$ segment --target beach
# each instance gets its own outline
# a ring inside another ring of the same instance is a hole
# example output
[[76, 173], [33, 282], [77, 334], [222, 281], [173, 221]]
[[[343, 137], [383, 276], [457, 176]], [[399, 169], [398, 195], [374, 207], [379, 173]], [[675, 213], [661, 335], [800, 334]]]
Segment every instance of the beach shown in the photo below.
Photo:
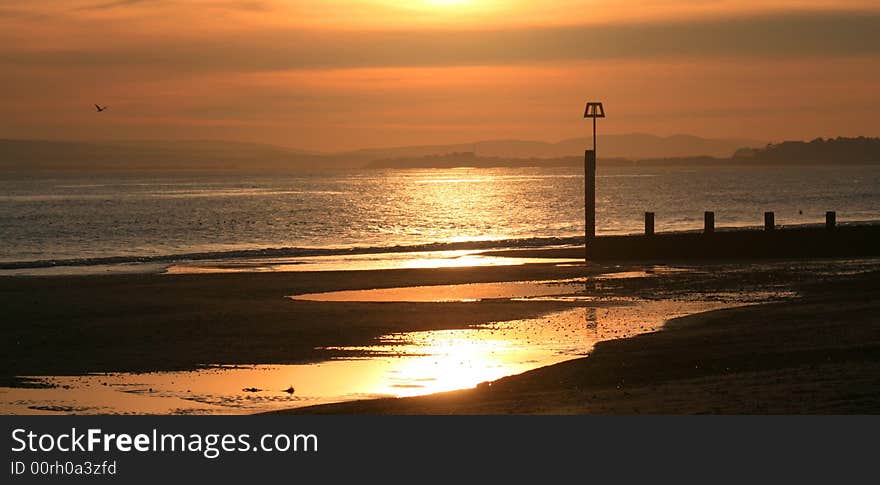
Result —
[[365, 345], [381, 335], [395, 332], [458, 328], [488, 322], [536, 315], [567, 306], [560, 302], [486, 302], [475, 306], [464, 303], [435, 303], [401, 304], [293, 302], [285, 296], [323, 291], [530, 279], [546, 279], [578, 275], [583, 268], [559, 268], [548, 264], [516, 267], [370, 271], [360, 272], [195, 274], [175, 275], [151, 274], [0, 278], [0, 297], [7, 316], [4, 320], [3, 367], [6, 381], [15, 375], [44, 375], [115, 371], [137, 372], [190, 369], [208, 363], [242, 364], [307, 362], [333, 357], [333, 352], [315, 349], [326, 346]]
[[[0, 298], [4, 309], [2, 353], [3, 384], [14, 389], [41, 385], [39, 377], [189, 371], [209, 365], [235, 366], [304, 364], [367, 358], [390, 335], [418, 335], [411, 332], [458, 331], [512, 320], [535, 319], [575, 309], [621, 308], [646, 302], [664, 305], [670, 315], [689, 315], [697, 302], [721, 309], [671, 320], [661, 332], [652, 327], [627, 333], [628, 338], [599, 341], [586, 358], [561, 358], [562, 362], [460, 391], [421, 397], [367, 400], [311, 407], [292, 401], [290, 412], [407, 414], [418, 413], [853, 413], [876, 412], [880, 385], [880, 332], [875, 317], [878, 304], [873, 298], [880, 282], [877, 263], [874, 259], [756, 261], [752, 262], [646, 263], [537, 264], [509, 266], [351, 271], [195, 274], [134, 274], [0, 277]], [[474, 291], [483, 283], [560, 282], [579, 285], [575, 296], [514, 298], [498, 295], [437, 301], [296, 301], [289, 296], [339, 291], [423, 287]], [[77, 412], [73, 409], [33, 406], [37, 409]]]
[[327, 414], [782, 414], [876, 414], [880, 408], [880, 327], [877, 316], [880, 305], [874, 297], [880, 278], [877, 272], [807, 285], [802, 300], [749, 306], [694, 315], [670, 321], [664, 331], [600, 343], [588, 358], [573, 360], [492, 382], [473, 389], [420, 397], [361, 401], [292, 410], [288, 413]]

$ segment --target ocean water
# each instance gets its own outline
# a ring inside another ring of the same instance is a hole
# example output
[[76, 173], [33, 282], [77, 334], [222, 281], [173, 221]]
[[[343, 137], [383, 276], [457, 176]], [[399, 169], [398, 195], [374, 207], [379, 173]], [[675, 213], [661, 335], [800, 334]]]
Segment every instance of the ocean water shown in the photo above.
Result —
[[[287, 255], [292, 256], [344, 253], [576, 244], [583, 230], [583, 177], [579, 168], [369, 170], [272, 173], [106, 173], [0, 174], [0, 266], [5, 267], [36, 267], [67, 261], [85, 264], [183, 258]], [[839, 222], [880, 220], [880, 166], [825, 167], [795, 166], [789, 167], [626, 167], [600, 168], [597, 177], [597, 232], [602, 235], [641, 232], [644, 211], [655, 211], [657, 232], [700, 229], [704, 210], [715, 210], [718, 227], [760, 226], [764, 211], [775, 211], [778, 225], [821, 223], [827, 210], [837, 210]]]

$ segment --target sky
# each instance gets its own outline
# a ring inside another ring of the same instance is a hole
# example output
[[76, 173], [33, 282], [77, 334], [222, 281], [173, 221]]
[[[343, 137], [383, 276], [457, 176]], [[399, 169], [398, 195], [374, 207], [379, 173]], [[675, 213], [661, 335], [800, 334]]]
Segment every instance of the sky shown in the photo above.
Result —
[[[799, 1], [783, 0], [542, 0], [0, 0], [0, 138], [97, 140], [118, 139], [219, 139], [259, 142], [319, 151], [337, 151], [368, 147], [455, 143], [492, 139], [558, 140], [588, 134], [591, 127], [582, 117], [585, 101], [603, 101], [608, 117], [601, 121], [600, 133], [689, 134], [774, 141], [835, 136], [880, 136], [880, 27], [880, 4], [874, 0]], [[110, 106], [104, 113], [95, 112], [94, 103]]]

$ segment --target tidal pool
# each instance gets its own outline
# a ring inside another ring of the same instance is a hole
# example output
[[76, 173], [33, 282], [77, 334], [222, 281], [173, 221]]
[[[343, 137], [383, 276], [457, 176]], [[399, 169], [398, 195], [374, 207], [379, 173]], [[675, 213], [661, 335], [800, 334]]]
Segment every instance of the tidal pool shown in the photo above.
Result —
[[387, 335], [371, 346], [339, 349], [360, 351], [367, 357], [331, 360], [313, 364], [236, 366], [210, 365], [192, 372], [116, 373], [36, 378], [47, 388], [0, 388], [0, 412], [8, 414], [245, 414], [317, 404], [375, 397], [401, 397], [474, 387], [480, 383], [586, 355], [590, 352], [596, 342], [659, 330], [667, 319], [694, 313], [732, 306], [720, 301], [667, 301], [611, 300], [598, 305], [570, 309], [535, 318], [500, 322], [465, 329], [416, 332]]

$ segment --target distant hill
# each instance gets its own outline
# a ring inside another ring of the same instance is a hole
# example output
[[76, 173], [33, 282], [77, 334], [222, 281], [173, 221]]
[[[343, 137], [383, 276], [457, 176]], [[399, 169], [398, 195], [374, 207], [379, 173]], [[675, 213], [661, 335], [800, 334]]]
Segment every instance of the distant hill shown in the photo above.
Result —
[[[477, 156], [471, 152], [460, 152], [441, 155], [430, 155], [421, 157], [398, 158], [374, 160], [368, 164], [366, 168], [446, 168], [469, 167], [483, 168], [506, 167], [542, 167], [581, 166], [584, 162], [583, 156], [558, 157], [554, 158], [527, 158], [487, 157]], [[602, 158], [598, 160], [598, 165], [602, 166], [613, 165], [624, 165], [631, 166], [659, 164], [672, 165], [706, 165], [728, 163], [732, 159], [706, 156], [695, 156], [693, 157], [675, 157], [634, 160], [623, 158]]]
[[0, 170], [240, 170], [283, 169], [310, 169], [314, 168], [356, 166], [357, 161], [346, 165], [344, 160], [270, 145], [219, 141], [133, 141], [85, 142], [31, 140], [0, 140]]
[[[558, 158], [576, 156], [582, 156], [584, 150], [591, 147], [592, 141], [590, 137], [568, 139], [553, 143], [549, 142], [520, 140], [492, 140], [461, 144], [435, 145], [366, 149], [349, 152], [350, 156], [372, 160], [472, 152], [481, 157], [536, 158]], [[743, 139], [711, 139], [688, 135], [676, 135], [665, 137], [643, 134], [612, 134], [601, 135], [598, 142], [601, 156], [605, 158], [621, 158], [634, 159], [703, 156], [728, 157], [738, 149], [745, 147], [758, 147], [766, 145], [766, 141]]]
[[859, 137], [855, 138], [847, 138], [839, 137], [826, 139], [818, 138], [809, 142], [797, 141], [788, 141], [777, 144], [768, 144], [765, 148], [755, 149], [741, 149], [736, 151], [732, 157], [734, 161], [750, 163], [783, 164], [799, 163], [804, 164], [847, 164], [880, 163], [880, 138]]
[[[264, 144], [218, 141], [155, 141], [137, 140], [102, 142], [88, 142], [0, 139], [0, 171], [45, 170], [308, 170], [332, 168], [336, 169], [370, 167], [553, 166], [578, 165], [582, 163], [583, 149], [591, 143], [584, 139], [574, 139], [553, 143], [526, 141], [485, 141], [467, 144], [370, 149], [339, 153], [316, 153]], [[860, 163], [880, 163], [880, 138], [849, 138], [819, 139], [808, 142], [791, 141], [754, 148], [733, 147], [737, 140], [715, 140], [689, 136], [658, 137], [647, 135], [606, 135], [599, 139], [600, 164], [685, 164], [689, 165], [723, 163], [747, 164]]]
[[420, 157], [409, 157], [382, 159], [374, 160], [367, 164], [365, 168], [423, 168], [490, 167], [529, 167], [542, 166], [546, 167], [557, 166], [571, 166], [583, 163], [583, 157], [532, 158], [488, 157], [478, 156], [472, 152], [454, 152], [440, 155], [428, 155]]
[[[92, 142], [0, 139], [0, 170], [291, 170], [303, 170], [329, 168], [360, 168], [375, 161], [430, 156], [444, 156], [450, 153], [470, 152], [494, 165], [537, 165], [574, 163], [563, 159], [582, 156], [583, 151], [591, 142], [583, 137], [554, 143], [518, 140], [496, 140], [462, 144], [377, 148], [337, 153], [316, 153], [264, 144], [205, 140], [178, 141], [132, 140]], [[762, 141], [706, 139], [687, 135], [666, 137], [638, 134], [625, 135], [603, 135], [600, 140], [602, 156], [633, 158], [707, 155], [728, 156], [736, 149], [745, 146], [762, 146]], [[450, 159], [443, 162], [434, 159], [434, 163], [453, 163]]]
[[[865, 164], [880, 163], [880, 138], [859, 138], [816, 139], [810, 142], [785, 142], [778, 144], [769, 144], [764, 148], [742, 148], [734, 152], [733, 156], [721, 157], [705, 155], [691, 156], [657, 157], [634, 159], [619, 157], [601, 157], [598, 161], [599, 165], [743, 165], [765, 164], [772, 165], [833, 164]], [[371, 168], [439, 168], [464, 167], [580, 166], [583, 162], [583, 156], [575, 156], [548, 158], [519, 158], [477, 155], [473, 152], [454, 152], [449, 154], [380, 159], [370, 162], [367, 166]]]

